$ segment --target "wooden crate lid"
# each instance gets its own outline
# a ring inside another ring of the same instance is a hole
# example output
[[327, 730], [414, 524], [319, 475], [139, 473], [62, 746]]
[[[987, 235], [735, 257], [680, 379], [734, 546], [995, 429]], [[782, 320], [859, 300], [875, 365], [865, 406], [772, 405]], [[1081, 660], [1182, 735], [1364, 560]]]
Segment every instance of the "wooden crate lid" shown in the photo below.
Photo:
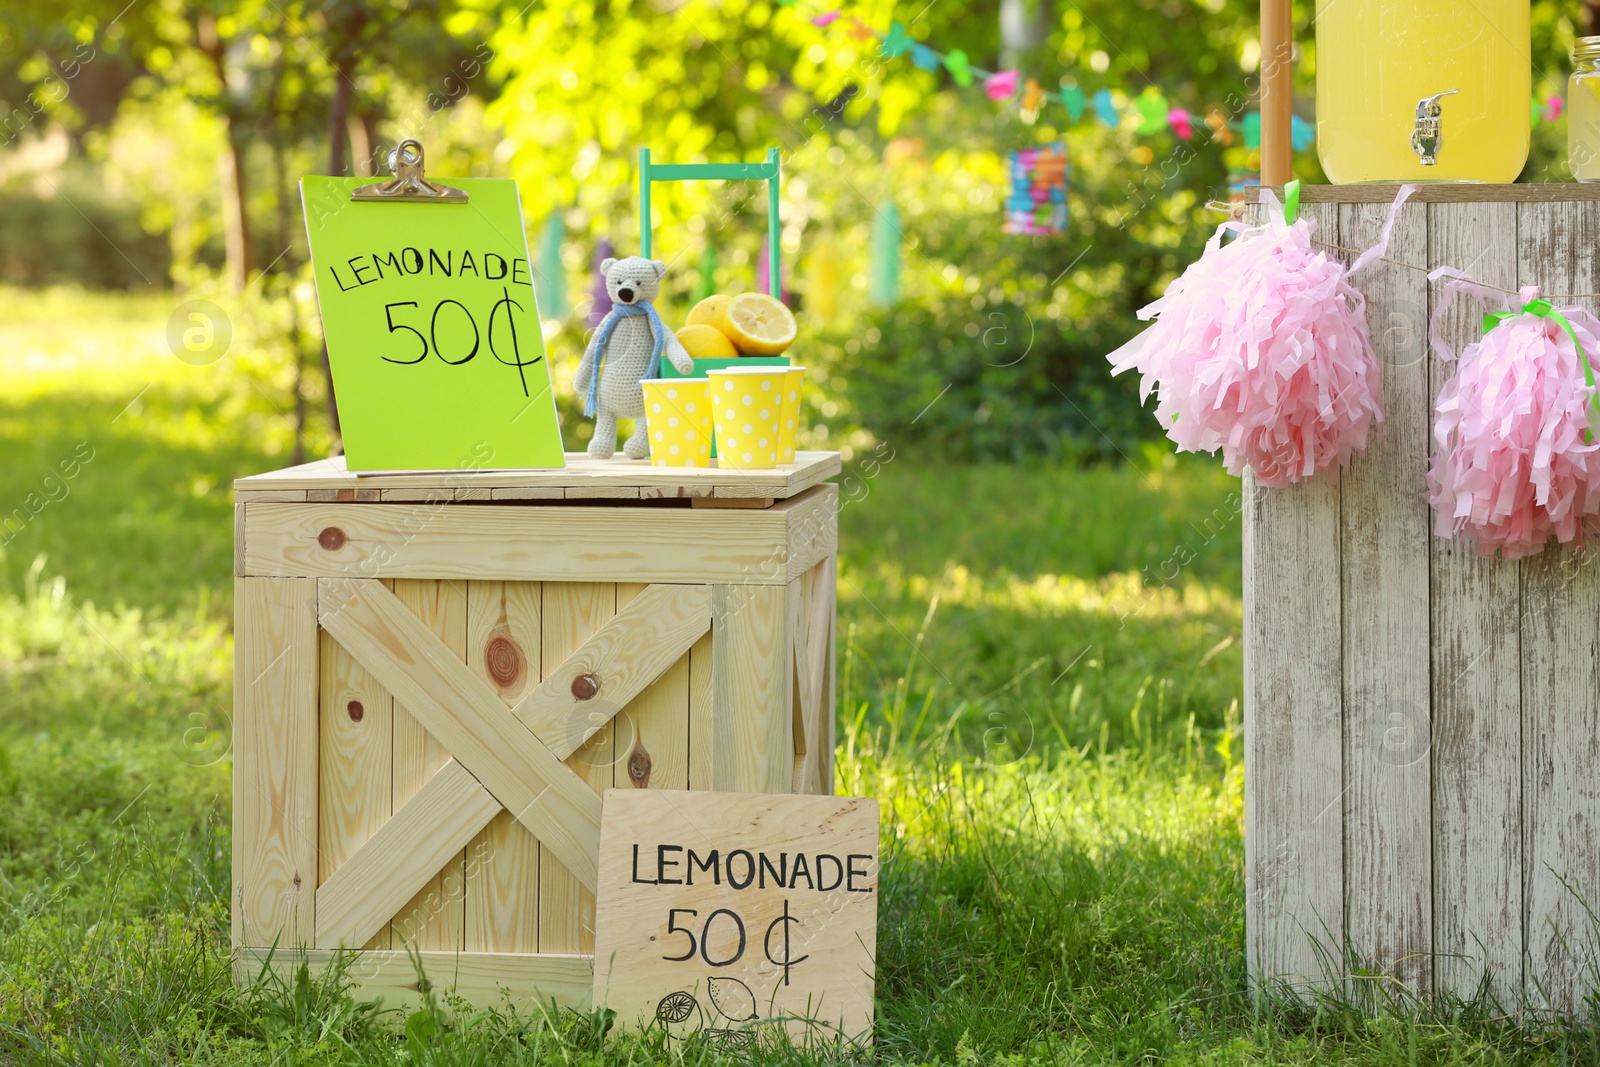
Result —
[[599, 499], [705, 498], [788, 499], [839, 473], [842, 463], [838, 452], [797, 452], [795, 462], [769, 470], [736, 470], [659, 467], [627, 459], [596, 460], [583, 453], [568, 453], [564, 469], [402, 472], [356, 475], [347, 470], [342, 456], [237, 479], [234, 485], [240, 500], [356, 500], [365, 501]]
[[[1578, 182], [1495, 184], [1459, 182], [1419, 183], [1409, 202], [1469, 203], [1474, 202], [1576, 202], [1600, 200], [1600, 183], [1582, 183]], [[1301, 203], [1392, 203], [1399, 191], [1400, 183], [1375, 183], [1371, 184], [1325, 185], [1301, 184]], [[1246, 202], [1258, 203], [1260, 189], [1252, 187], [1245, 190]], [[1271, 187], [1279, 200], [1283, 200], [1282, 186]]]

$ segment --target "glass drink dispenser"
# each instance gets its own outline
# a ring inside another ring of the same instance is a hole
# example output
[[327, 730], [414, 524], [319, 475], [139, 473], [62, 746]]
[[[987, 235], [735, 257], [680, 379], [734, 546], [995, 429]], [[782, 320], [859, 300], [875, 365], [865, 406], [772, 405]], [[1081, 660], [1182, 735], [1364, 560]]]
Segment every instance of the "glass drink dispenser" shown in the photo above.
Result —
[[1518, 177], [1528, 157], [1531, 115], [1530, 7], [1527, 0], [1317, 0], [1316, 41], [1317, 144], [1327, 178], [1336, 184], [1389, 181], [1464, 181], [1510, 183]]

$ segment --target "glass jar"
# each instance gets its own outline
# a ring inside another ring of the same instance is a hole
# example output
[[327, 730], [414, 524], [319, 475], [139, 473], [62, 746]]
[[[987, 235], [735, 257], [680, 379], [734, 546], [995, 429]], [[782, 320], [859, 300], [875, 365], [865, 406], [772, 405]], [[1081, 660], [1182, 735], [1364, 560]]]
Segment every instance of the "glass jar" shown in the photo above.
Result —
[[1568, 142], [1570, 171], [1576, 180], [1585, 182], [1600, 181], [1600, 36], [1578, 37], [1574, 49], [1574, 69], [1568, 83]]
[[1527, 0], [1316, 0], [1317, 135], [1319, 155], [1329, 180], [1336, 183], [1395, 181], [1465, 181], [1507, 183], [1516, 180], [1528, 157], [1531, 118], [1530, 7]]

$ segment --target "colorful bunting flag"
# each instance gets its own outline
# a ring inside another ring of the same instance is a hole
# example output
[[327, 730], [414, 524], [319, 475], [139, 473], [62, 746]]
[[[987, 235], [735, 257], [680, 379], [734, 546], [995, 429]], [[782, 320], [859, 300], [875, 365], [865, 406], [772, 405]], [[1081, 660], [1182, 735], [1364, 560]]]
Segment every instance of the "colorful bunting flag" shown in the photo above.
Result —
[[1104, 126], [1114, 129], [1119, 125], [1120, 117], [1111, 93], [1108, 89], [1103, 88], [1094, 93], [1093, 104], [1097, 116]]
[[973, 76], [967, 54], [962, 49], [954, 49], [944, 55], [943, 63], [957, 85], [964, 87], [970, 86], [973, 82]]
[[[963, 48], [942, 52], [914, 40], [904, 23], [894, 21], [886, 33], [871, 28], [859, 17], [836, 9], [821, 11], [809, 20], [823, 30], [844, 19], [851, 37], [860, 40], [880, 39], [880, 55], [890, 59], [908, 55], [915, 68], [932, 73], [947, 69], [954, 84], [966, 88], [980, 81], [987, 95], [999, 103], [1017, 98], [1024, 122], [1033, 123], [1046, 102], [1057, 102], [1064, 108], [1071, 123], [1079, 123], [1091, 105], [1096, 119], [1107, 128], [1119, 128], [1124, 114], [1110, 88], [1101, 88], [1090, 97], [1077, 84], [1065, 85], [1053, 94], [1046, 94], [1035, 78], [1025, 78], [1020, 70], [989, 71], [974, 65]], [[1148, 137], [1169, 130], [1181, 140], [1191, 140], [1196, 132], [1196, 115], [1184, 108], [1173, 107], [1162, 92], [1151, 85], [1132, 100], [1130, 113], [1138, 114], [1137, 134]], [[1247, 147], [1259, 149], [1260, 115], [1252, 111], [1235, 123], [1215, 109], [1205, 118], [1214, 140], [1228, 146], [1235, 142], [1234, 130], [1240, 132]], [[1313, 125], [1294, 115], [1291, 136], [1295, 151], [1304, 151], [1313, 143], [1315, 132]], [[1562, 103], [1558, 97], [1545, 102], [1542, 111], [1538, 100], [1531, 103], [1536, 120], [1553, 121], [1561, 116]], [[792, 6], [797, 0], [778, 0], [780, 6]]]
[[897, 207], [891, 200], [879, 211], [872, 238], [869, 298], [874, 305], [888, 306], [898, 302], [900, 283], [900, 245], [902, 233]]
[[1313, 125], [1297, 115], [1292, 115], [1291, 120], [1291, 147], [1296, 151], [1305, 151], [1314, 142], [1315, 134], [1315, 129]]
[[570, 310], [567, 303], [565, 270], [561, 257], [561, 248], [565, 234], [561, 213], [557, 210], [550, 215], [540, 236], [537, 273], [538, 299], [541, 318], [564, 319]]
[[914, 44], [906, 29], [899, 21], [892, 23], [888, 34], [884, 37], [881, 48], [881, 54], [886, 57], [892, 58], [900, 56], [910, 50]]
[[613, 307], [605, 277], [601, 265], [605, 260], [614, 256], [614, 250], [609, 240], [602, 238], [596, 246], [593, 263], [594, 267], [593, 275], [596, 279], [592, 292], [592, 304], [588, 319], [591, 326], [597, 327]]
[[1134, 101], [1142, 119], [1137, 131], [1142, 135], [1153, 135], [1166, 129], [1168, 125], [1168, 104], [1166, 98], [1157, 90], [1150, 86]]
[[1075, 85], [1062, 88], [1060, 92], [1061, 101], [1068, 113], [1070, 119], [1074, 124], [1080, 120], [1087, 105], [1087, 98], [1081, 89]]
[[1032, 114], [1036, 116], [1042, 106], [1044, 99], [1044, 92], [1035, 78], [1028, 78], [1022, 94], [1021, 106], [1024, 112]]
[[1019, 72], [1015, 70], [1006, 70], [988, 76], [983, 83], [984, 89], [991, 100], [1000, 101], [1016, 96]]

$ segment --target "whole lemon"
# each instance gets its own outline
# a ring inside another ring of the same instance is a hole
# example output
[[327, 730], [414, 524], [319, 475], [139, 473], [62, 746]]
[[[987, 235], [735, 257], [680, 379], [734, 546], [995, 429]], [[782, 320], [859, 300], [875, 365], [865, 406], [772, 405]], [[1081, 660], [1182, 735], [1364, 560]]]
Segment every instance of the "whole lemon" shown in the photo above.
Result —
[[690, 312], [685, 323], [689, 325], [715, 325], [724, 314], [727, 306], [733, 299], [732, 295], [716, 294], [699, 301]]
[[740, 354], [732, 343], [721, 331], [710, 325], [695, 323], [686, 326], [677, 331], [678, 339], [690, 356], [695, 359], [710, 358], [734, 358]]

